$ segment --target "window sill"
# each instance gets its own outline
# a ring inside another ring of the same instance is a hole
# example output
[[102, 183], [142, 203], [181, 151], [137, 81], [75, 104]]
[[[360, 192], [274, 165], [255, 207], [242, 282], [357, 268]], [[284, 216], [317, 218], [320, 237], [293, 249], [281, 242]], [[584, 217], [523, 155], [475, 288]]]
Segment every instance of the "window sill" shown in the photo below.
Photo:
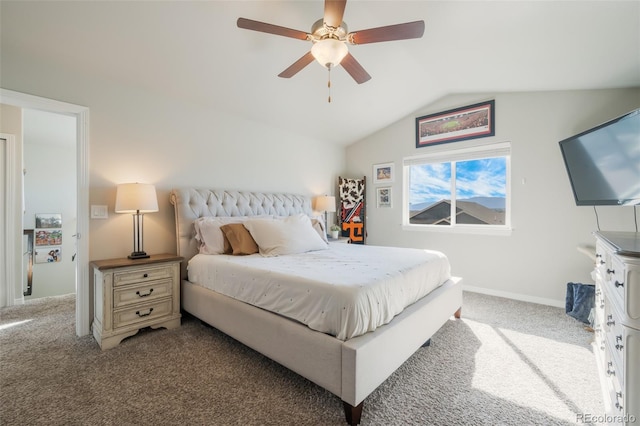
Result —
[[406, 225], [406, 224], [401, 226], [404, 231], [430, 232], [434, 232], [456, 234], [492, 235], [499, 236], [510, 236], [512, 233], [512, 228], [506, 226], [502, 227], [472, 226], [458, 225], [454, 227], [437, 225]]

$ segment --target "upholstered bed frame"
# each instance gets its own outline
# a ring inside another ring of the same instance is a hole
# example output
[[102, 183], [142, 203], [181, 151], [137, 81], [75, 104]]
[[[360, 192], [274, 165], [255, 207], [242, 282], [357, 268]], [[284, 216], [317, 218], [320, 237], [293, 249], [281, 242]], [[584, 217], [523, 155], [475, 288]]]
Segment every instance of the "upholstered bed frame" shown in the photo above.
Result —
[[189, 259], [199, 252], [193, 224], [198, 217], [213, 216], [293, 215], [299, 213], [312, 214], [310, 198], [292, 194], [277, 194], [186, 188], [171, 190], [170, 199], [175, 209], [175, 213], [178, 255], [183, 256], [181, 296], [182, 309], [338, 396], [343, 401], [347, 423], [354, 425], [360, 422], [364, 399], [372, 392], [419, 348], [454, 314], [459, 319], [462, 305], [461, 278], [452, 278], [394, 318], [392, 322], [364, 335], [344, 341], [313, 330], [302, 324], [233, 299], [187, 281], [186, 267]]

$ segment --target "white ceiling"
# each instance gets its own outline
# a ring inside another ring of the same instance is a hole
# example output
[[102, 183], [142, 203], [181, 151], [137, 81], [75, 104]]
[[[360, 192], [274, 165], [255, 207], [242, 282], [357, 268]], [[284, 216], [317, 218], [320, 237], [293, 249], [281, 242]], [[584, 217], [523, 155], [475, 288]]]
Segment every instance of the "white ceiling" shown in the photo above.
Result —
[[344, 17], [351, 31], [424, 19], [426, 31], [421, 39], [353, 46], [349, 50], [373, 78], [360, 86], [340, 67], [332, 71], [332, 103], [328, 104], [327, 71], [314, 62], [289, 80], [276, 76], [311, 48], [308, 42], [236, 28], [238, 16], [309, 32], [312, 23], [323, 16], [323, 0], [287, 1], [257, 1], [17, 2], [2, 0], [2, 48], [25, 55], [46, 56], [51, 65], [96, 79], [108, 79], [139, 90], [150, 91], [237, 115], [333, 143], [350, 144], [449, 94], [632, 87], [640, 87], [640, 1], [377, 1], [349, 0]]

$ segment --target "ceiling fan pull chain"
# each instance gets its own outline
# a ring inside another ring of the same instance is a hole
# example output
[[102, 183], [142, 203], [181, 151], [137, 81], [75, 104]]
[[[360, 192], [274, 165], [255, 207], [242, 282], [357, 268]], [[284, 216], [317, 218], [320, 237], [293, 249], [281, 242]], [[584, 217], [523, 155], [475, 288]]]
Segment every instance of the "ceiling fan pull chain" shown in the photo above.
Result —
[[329, 94], [328, 99], [328, 103], [331, 103], [331, 66], [328, 66], [328, 90]]

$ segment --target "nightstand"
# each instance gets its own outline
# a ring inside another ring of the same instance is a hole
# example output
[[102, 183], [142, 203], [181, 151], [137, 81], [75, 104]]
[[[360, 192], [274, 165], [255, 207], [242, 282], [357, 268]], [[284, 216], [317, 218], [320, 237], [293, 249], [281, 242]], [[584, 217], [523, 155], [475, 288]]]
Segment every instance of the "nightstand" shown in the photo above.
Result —
[[94, 261], [90, 263], [94, 278], [94, 310], [93, 335], [103, 351], [118, 345], [124, 338], [134, 335], [141, 329], [147, 327], [172, 329], [180, 326], [180, 264], [183, 258], [175, 255], [162, 254], [149, 256], [150, 258], [133, 260], [126, 258]]

